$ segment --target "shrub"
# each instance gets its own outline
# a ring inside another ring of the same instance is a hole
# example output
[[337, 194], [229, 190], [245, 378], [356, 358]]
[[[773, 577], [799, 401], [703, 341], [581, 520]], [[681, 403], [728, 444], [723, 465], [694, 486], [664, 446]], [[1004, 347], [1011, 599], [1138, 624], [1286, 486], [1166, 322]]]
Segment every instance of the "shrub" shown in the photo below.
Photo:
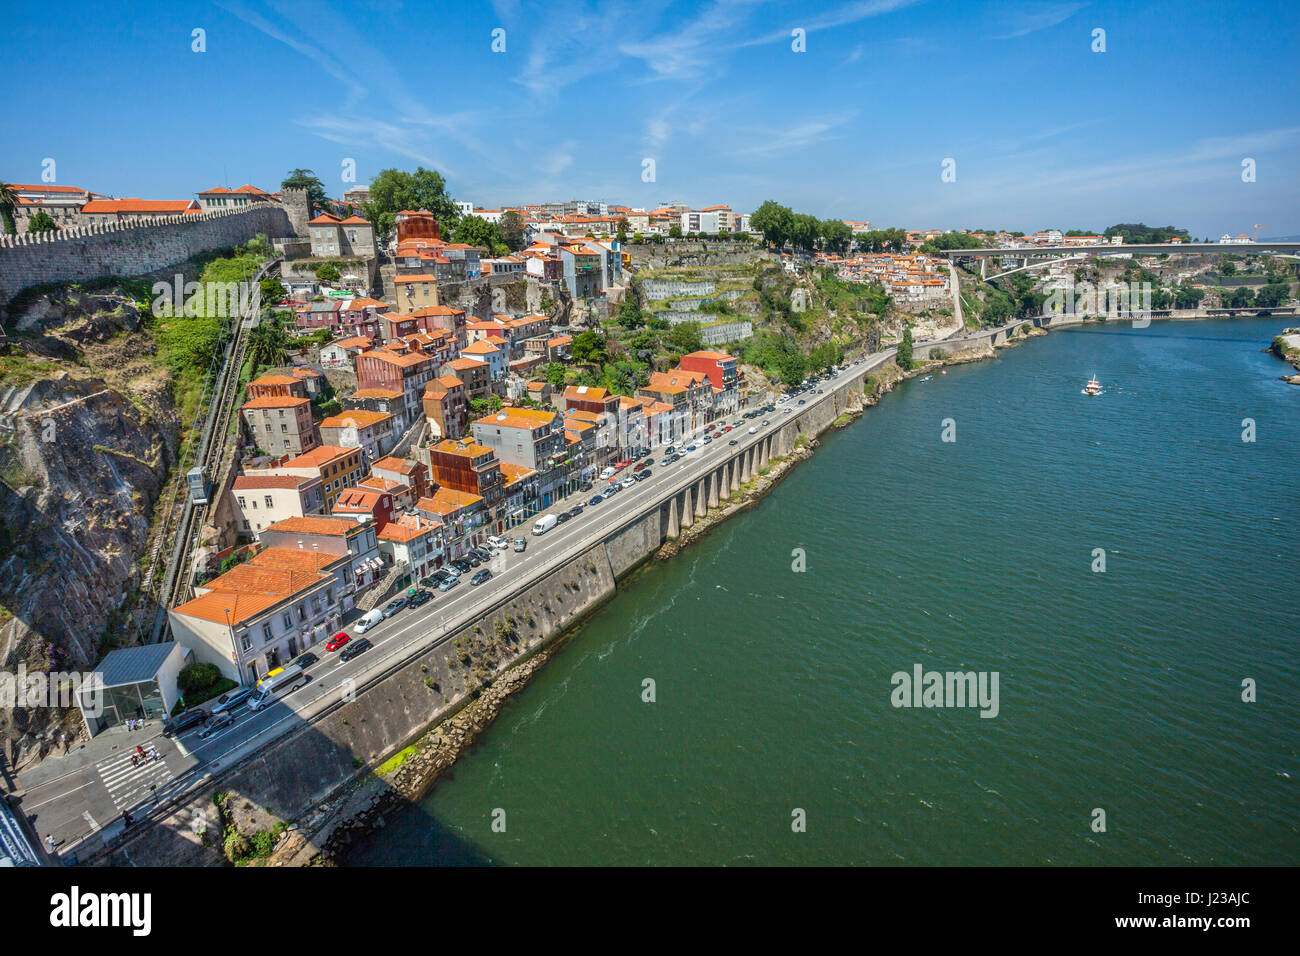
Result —
[[182, 695], [188, 698], [199, 698], [222, 678], [217, 666], [210, 663], [194, 663], [183, 668], [178, 675], [178, 685]]
[[246, 837], [236, 829], [232, 829], [226, 837], [223, 848], [225, 857], [232, 863], [238, 864], [248, 858], [253, 846]]

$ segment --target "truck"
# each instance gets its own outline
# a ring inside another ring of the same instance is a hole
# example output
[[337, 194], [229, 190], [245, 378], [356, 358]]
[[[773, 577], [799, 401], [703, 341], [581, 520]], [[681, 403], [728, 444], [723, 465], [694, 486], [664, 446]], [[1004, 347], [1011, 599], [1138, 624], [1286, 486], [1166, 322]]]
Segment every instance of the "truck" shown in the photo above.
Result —
[[557, 516], [547, 514], [538, 518], [533, 527], [532, 532], [533, 535], [542, 535], [556, 526], [557, 522]]

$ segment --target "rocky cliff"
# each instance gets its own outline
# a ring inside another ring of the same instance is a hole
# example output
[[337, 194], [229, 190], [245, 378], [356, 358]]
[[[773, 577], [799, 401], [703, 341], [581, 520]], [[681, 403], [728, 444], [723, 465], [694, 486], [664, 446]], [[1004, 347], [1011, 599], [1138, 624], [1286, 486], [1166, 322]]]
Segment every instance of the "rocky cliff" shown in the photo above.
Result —
[[[150, 519], [175, 457], [177, 428], [168, 375], [154, 359], [155, 343], [134, 300], [127, 295], [61, 292], [39, 297], [6, 324], [12, 334], [0, 341], [0, 612], [0, 669], [13, 672], [21, 661], [30, 669], [87, 669], [116, 642], [129, 643], [132, 630], [126, 621], [149, 534]], [[21, 764], [41, 755], [40, 735], [80, 719], [63, 711], [17, 709], [0, 711], [0, 739], [10, 760]]]

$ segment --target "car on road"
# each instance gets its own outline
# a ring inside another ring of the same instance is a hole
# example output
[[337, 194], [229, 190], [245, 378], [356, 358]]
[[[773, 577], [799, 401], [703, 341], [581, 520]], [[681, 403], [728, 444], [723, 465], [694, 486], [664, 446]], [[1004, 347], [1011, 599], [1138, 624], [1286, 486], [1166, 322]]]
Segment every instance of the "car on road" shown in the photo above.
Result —
[[247, 687], [240, 687], [227, 692], [218, 697], [211, 709], [211, 715], [216, 715], [233, 710], [246, 702], [254, 689]]
[[615, 474], [616, 470], [613, 467], [607, 466], [601, 470], [599, 476], [600, 480], [607, 480]]
[[729, 446], [735, 446], [739, 443], [737, 439], [732, 439], [728, 442]]
[[693, 444], [687, 446], [685, 450], [686, 453], [690, 453], [696, 451], [698, 446]]
[[462, 560], [468, 564], [470, 568], [477, 567], [483, 562], [474, 550], [468, 550], [465, 554]]
[[675, 446], [668, 446], [665, 450], [665, 456], [671, 457], [675, 454], [676, 450]]
[[318, 662], [319, 658], [313, 652], [305, 652], [294, 659], [289, 666], [294, 666], [305, 669], [307, 667]]
[[393, 616], [407, 607], [409, 601], [404, 597], [398, 597], [387, 603], [382, 609], [382, 613], [385, 619]]
[[649, 469], [646, 470], [633, 476], [636, 481], [641, 481], [650, 478], [653, 472]]
[[487, 581], [492, 578], [492, 572], [488, 569], [485, 568], [478, 571], [471, 579], [471, 585], [477, 586]]
[[527, 541], [523, 538], [517, 538], [514, 542], [513, 548], [516, 553], [521, 553], [525, 551], [527, 546]]
[[560, 512], [555, 516], [558, 523], [564, 523], [570, 520], [570, 516], [568, 512]]
[[604, 501], [606, 497], [602, 494], [598, 494], [591, 498], [588, 502], [588, 506], [595, 506]]
[[578, 487], [580, 492], [586, 492], [592, 490], [594, 484], [590, 481], [582, 481]]
[[351, 636], [345, 632], [337, 632], [325, 645], [326, 650], [331, 652], [339, 650], [351, 640]]
[[492, 559], [492, 555], [480, 548], [471, 549], [470, 554], [476, 556], [483, 562], [490, 562]]
[[770, 420], [765, 419], [762, 423], [763, 426], [767, 426], [770, 425]]
[[630, 476], [620, 483], [620, 487], [626, 489], [634, 486], [636, 482], [636, 476]]
[[733, 430], [733, 426], [729, 424], [728, 424], [724, 426], [723, 431], [725, 432], [729, 432]]
[[539, 536], [544, 534], [555, 527], [558, 523], [558, 519], [555, 515], [541, 515], [535, 522], [532, 531], [532, 535]]
[[345, 662], [349, 661], [374, 646], [368, 639], [361, 638], [343, 650], [340, 659]]
[[636, 463], [633, 469], [634, 472], [638, 472], [642, 471], [647, 467], [647, 463], [643, 461]]
[[459, 584], [459, 577], [450, 575], [437, 586], [440, 591], [448, 591]]
[[801, 399], [798, 401], [798, 405], [801, 406], [805, 405], [806, 401], [807, 400]]
[[198, 707], [187, 710], [176, 716], [164, 720], [163, 729], [164, 736], [170, 738], [205, 723], [209, 717], [207, 711]]
[[434, 598], [430, 591], [421, 589], [416, 591], [416, 593], [408, 598], [408, 608], [418, 608]]
[[490, 547], [497, 550], [504, 550], [507, 548], [508, 544], [507, 540], [498, 536], [489, 536], [487, 542]]
[[712, 443], [713, 437], [709, 435], [705, 435], [702, 441], [703, 444], [707, 444]]
[[418, 583], [420, 588], [435, 589], [442, 578], [435, 574], [420, 579]]
[[228, 727], [234, 722], [234, 716], [232, 712], [227, 711], [216, 715], [205, 724], [203, 729], [200, 733], [200, 738], [206, 739], [212, 736], [219, 731]]
[[607, 500], [620, 491], [620, 484], [611, 484], [606, 490], [602, 496]]
[[583, 511], [583, 507], [580, 505], [578, 505], [568, 511], [567, 514], [570, 518], [575, 518], [581, 515]]

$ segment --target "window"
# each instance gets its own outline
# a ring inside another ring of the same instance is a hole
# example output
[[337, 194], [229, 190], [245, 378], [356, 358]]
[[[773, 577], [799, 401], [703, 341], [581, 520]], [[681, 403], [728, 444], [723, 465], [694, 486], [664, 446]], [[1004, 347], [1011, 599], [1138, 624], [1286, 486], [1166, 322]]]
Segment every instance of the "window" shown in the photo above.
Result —
[[304, 603], [297, 606], [298, 618], [299, 622], [305, 622], [307, 616], [306, 613], [306, 607]]
[[284, 612], [282, 616], [282, 620], [285, 630], [290, 630], [292, 627], [292, 620], [291, 616], [288, 612]]
[[273, 630], [272, 625], [268, 622], [264, 622], [262, 626], [263, 637], [266, 642], [270, 642], [273, 638]]
[[272, 496], [268, 495], [264, 497], [266, 507], [270, 508], [273, 507], [273, 500]]
[[244, 652], [250, 651], [252, 646], [251, 640], [246, 633], [241, 636], [241, 647]]
[[240, 496], [237, 496], [237, 500], [240, 507], [242, 508], [246, 507], [246, 503], [244, 497]]

